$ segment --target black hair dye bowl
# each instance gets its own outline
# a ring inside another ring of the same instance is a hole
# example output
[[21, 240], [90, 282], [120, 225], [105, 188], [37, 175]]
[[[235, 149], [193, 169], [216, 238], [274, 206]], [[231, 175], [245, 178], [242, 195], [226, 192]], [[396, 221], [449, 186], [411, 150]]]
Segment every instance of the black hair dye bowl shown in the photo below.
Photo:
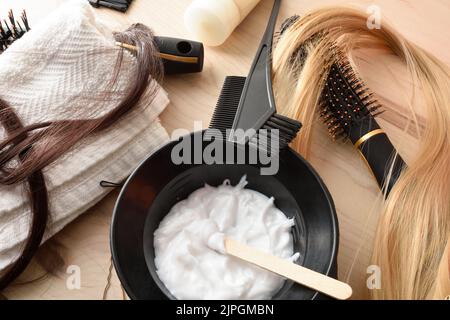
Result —
[[[336, 277], [337, 268], [336, 263], [338, 244], [338, 223], [332, 199], [325, 185], [311, 166], [300, 156], [290, 149], [282, 150], [274, 161], [278, 160], [279, 168], [275, 175], [261, 175], [261, 165], [249, 159], [249, 154], [256, 151], [248, 146], [244, 147], [223, 141], [223, 147], [234, 147], [235, 154], [245, 155], [246, 160], [244, 164], [211, 164], [199, 163], [198, 150], [204, 150], [211, 142], [203, 141], [203, 132], [196, 132], [187, 137], [191, 138], [190, 153], [190, 161], [180, 164], [174, 164], [172, 160], [172, 151], [174, 147], [179, 148], [179, 141], [170, 142], [144, 160], [130, 176], [122, 189], [114, 209], [111, 230], [111, 247], [114, 264], [121, 282], [131, 299], [175, 299], [158, 277], [154, 261], [154, 233], [160, 222], [176, 203], [188, 197], [191, 193], [207, 184], [214, 186], [222, 184], [225, 179], [229, 179], [232, 185], [236, 185], [243, 175], [247, 175], [247, 188], [275, 198], [275, 204], [286, 216], [295, 218], [295, 225], [292, 229], [294, 244], [294, 252], [300, 252], [299, 264], [329, 276]], [[274, 295], [272, 299], [317, 299], [323, 296], [312, 290], [287, 280], [283, 287]], [[198, 158], [193, 160], [196, 149]], [[196, 160], [198, 164], [191, 164]]]

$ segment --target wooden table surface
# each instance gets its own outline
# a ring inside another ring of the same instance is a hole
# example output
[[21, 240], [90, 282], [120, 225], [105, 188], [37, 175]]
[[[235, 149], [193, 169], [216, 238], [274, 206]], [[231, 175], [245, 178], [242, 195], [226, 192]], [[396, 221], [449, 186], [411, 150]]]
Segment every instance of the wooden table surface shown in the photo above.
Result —
[[[325, 133], [325, 129], [318, 124], [314, 137], [310, 161], [325, 181], [335, 201], [340, 223], [339, 278], [350, 283], [354, 290], [354, 298], [367, 298], [366, 281], [372, 242], [379, 210], [380, 197], [378, 187], [351, 145], [332, 142]], [[16, 283], [2, 293], [10, 299], [102, 299], [110, 264], [109, 229], [112, 209], [118, 192], [112, 192], [109, 196], [72, 223], [47, 243], [46, 248], [40, 252], [41, 258], [48, 261], [46, 257], [56, 246], [62, 254], [65, 264], [60, 271], [48, 275], [35, 261]], [[272, 1], [263, 0], [234, 32], [223, 46], [206, 49], [204, 70], [201, 74], [167, 77], [163, 85], [170, 95], [171, 103], [161, 117], [163, 124], [170, 133], [177, 128], [192, 129], [194, 120], [202, 120], [207, 127], [225, 75], [246, 75], [266, 24]], [[365, 10], [373, 3], [381, 8], [382, 23], [387, 21], [407, 38], [429, 51], [446, 64], [450, 64], [450, 2], [446, 0], [283, 0], [279, 21], [293, 14], [303, 14], [311, 9], [326, 5], [346, 4]], [[380, 122], [406, 161], [415, 155], [417, 147], [415, 130], [406, 130], [406, 113], [410, 80], [402, 65], [393, 57], [381, 52], [358, 52], [358, 66], [365, 81], [377, 94], [386, 109]], [[152, 0], [135, 0], [126, 15], [107, 9], [97, 9], [98, 14], [107, 21], [113, 22], [124, 28], [133, 22], [142, 22], [153, 28], [158, 35], [190, 38], [183, 24], [183, 12], [191, 0], [164, 1]], [[16, 10], [26, 9], [32, 26], [44, 19], [47, 14], [65, 0], [1, 0], [0, 5], [0, 15], [5, 16], [8, 8]], [[65, 283], [71, 278], [67, 268], [74, 265], [81, 268], [81, 288], [70, 290]], [[123, 294], [117, 277], [113, 272], [110, 288], [107, 295], [107, 299], [123, 299]], [[416, 111], [422, 115], [420, 105]]]

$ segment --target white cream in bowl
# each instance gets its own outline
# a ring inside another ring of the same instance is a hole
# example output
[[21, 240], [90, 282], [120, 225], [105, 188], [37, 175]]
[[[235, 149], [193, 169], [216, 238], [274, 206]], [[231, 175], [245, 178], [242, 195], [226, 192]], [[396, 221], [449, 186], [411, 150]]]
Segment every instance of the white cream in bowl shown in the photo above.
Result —
[[221, 237], [216, 235], [224, 234], [229, 237], [282, 258], [294, 260], [298, 258], [298, 254], [293, 255], [293, 241], [291, 231], [294, 221], [288, 218], [274, 206], [274, 199], [250, 189], [243, 189], [247, 183], [244, 176], [237, 186], [231, 186], [227, 179], [221, 186], [213, 187], [208, 185], [195, 191], [186, 199], [174, 205], [170, 211], [161, 222], [154, 234], [155, 262], [158, 276], [176, 299], [270, 299], [282, 286], [285, 280], [279, 276], [231, 256], [220, 253]]

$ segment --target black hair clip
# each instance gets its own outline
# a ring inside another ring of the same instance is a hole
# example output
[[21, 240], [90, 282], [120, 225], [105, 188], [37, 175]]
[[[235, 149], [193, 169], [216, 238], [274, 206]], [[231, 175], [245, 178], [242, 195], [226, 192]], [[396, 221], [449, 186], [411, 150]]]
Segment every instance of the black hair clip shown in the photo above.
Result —
[[132, 0], [89, 0], [89, 2], [93, 7], [97, 8], [101, 7], [105, 7], [117, 10], [122, 12], [126, 12]]

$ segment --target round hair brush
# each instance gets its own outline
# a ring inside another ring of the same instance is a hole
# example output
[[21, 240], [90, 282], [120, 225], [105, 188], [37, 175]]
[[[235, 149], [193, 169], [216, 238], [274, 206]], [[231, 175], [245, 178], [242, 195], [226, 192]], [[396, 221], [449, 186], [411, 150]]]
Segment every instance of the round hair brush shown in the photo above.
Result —
[[[386, 197], [397, 180], [405, 164], [390, 141], [385, 133], [376, 122], [375, 117], [382, 113], [382, 108], [372, 93], [354, 71], [346, 56], [336, 48], [331, 47], [330, 50], [336, 51], [335, 58], [328, 71], [320, 99], [320, 118], [326, 124], [330, 136], [335, 140], [340, 138], [351, 141], [374, 176], [381, 189], [385, 188]], [[295, 22], [301, 17], [296, 15], [284, 20], [279, 35], [280, 36]], [[304, 47], [299, 47], [294, 57], [300, 60], [305, 59], [306, 51]], [[295, 61], [301, 65], [303, 61]]]
[[381, 106], [370, 91], [355, 73], [351, 65], [343, 54], [339, 54], [338, 63], [332, 64], [321, 96], [320, 117], [327, 126], [329, 133], [333, 139], [341, 138], [350, 140], [358, 151], [369, 168], [381, 188], [385, 187], [388, 194], [398, 178], [405, 163], [399, 155], [385, 133], [376, 122], [375, 117], [383, 112]]

